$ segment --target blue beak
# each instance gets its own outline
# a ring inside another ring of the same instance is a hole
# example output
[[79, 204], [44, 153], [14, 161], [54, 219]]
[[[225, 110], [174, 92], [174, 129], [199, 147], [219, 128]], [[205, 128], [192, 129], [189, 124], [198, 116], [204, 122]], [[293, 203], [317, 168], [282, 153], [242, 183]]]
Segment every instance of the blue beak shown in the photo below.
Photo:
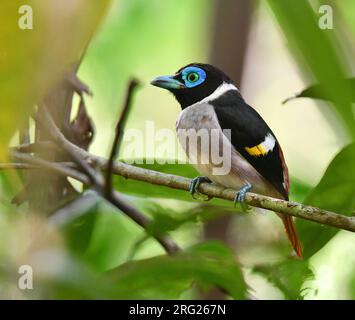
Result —
[[152, 85], [166, 89], [182, 89], [187, 87], [184, 84], [173, 78], [173, 76], [161, 76], [152, 80], [151, 83]]

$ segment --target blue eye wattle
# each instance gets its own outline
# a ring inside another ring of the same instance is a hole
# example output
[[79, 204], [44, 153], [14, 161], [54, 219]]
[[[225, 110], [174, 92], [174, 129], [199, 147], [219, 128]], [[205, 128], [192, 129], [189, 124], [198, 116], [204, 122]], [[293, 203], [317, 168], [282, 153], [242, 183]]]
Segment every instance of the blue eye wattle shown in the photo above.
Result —
[[191, 88], [196, 86], [204, 82], [206, 78], [206, 74], [204, 70], [200, 68], [196, 67], [186, 67], [182, 72], [182, 79], [184, 80], [185, 84], [186, 87]]

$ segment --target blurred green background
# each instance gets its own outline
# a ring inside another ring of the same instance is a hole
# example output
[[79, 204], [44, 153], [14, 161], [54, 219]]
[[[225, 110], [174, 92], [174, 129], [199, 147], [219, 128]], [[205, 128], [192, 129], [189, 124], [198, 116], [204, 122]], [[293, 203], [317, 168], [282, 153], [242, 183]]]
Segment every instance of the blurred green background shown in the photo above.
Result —
[[[241, 1], [183, 0], [114, 0], [111, 4], [91, 41], [78, 72], [79, 78], [89, 86], [94, 95], [86, 98], [88, 111], [95, 124], [96, 134], [90, 152], [108, 157], [128, 78], [135, 76], [143, 82], [135, 98], [126, 128], [144, 129], [147, 121], [153, 121], [156, 129], [165, 128], [173, 129], [180, 110], [178, 103], [169, 94], [149, 85], [150, 80], [156, 76], [173, 73], [183, 65], [193, 62], [213, 63], [225, 70], [236, 82], [247, 102], [257, 110], [272, 128], [281, 143], [292, 179], [291, 199], [352, 216], [355, 208], [355, 147], [351, 143], [355, 138], [354, 107], [351, 100], [352, 89], [340, 83], [339, 79], [352, 76], [354, 67], [355, 6], [352, 0], [327, 1], [333, 10], [333, 29], [321, 30], [318, 25], [320, 1]], [[76, 221], [56, 231], [41, 217], [25, 215], [26, 208], [15, 209], [9, 202], [20, 186], [16, 175], [1, 171], [0, 222], [0, 298], [191, 298], [216, 297], [209, 291], [211, 285], [227, 286], [235, 299], [245, 297], [245, 287], [241, 275], [251, 289], [248, 295], [258, 299], [355, 299], [355, 236], [351, 233], [304, 221], [297, 221], [297, 228], [305, 248], [305, 261], [298, 261], [288, 258], [289, 248], [281, 224], [274, 214], [231, 214], [230, 208], [191, 201], [184, 193], [117, 178], [114, 184], [138, 207], [152, 217], [160, 230], [171, 231], [173, 238], [186, 249], [189, 255], [170, 261], [156, 242], [146, 238], [144, 231], [101, 199]], [[332, 93], [333, 103], [306, 98], [295, 99], [282, 106], [284, 99], [315, 83], [323, 83]], [[16, 267], [21, 264], [34, 265], [35, 288], [30, 293], [16, 288]], [[149, 168], [193, 177], [196, 173], [185, 166], [162, 166], [155, 164]], [[219, 265], [200, 260], [201, 252], [212, 254], [224, 266], [218, 274]], [[143, 154], [148, 157], [173, 159], [177, 155], [162, 151], [162, 154]], [[119, 159], [129, 159], [123, 143]], [[197, 283], [204, 289], [202, 294], [192, 283]], [[26, 93], [32, 84], [25, 83]], [[11, 143], [18, 143], [15, 135]]]

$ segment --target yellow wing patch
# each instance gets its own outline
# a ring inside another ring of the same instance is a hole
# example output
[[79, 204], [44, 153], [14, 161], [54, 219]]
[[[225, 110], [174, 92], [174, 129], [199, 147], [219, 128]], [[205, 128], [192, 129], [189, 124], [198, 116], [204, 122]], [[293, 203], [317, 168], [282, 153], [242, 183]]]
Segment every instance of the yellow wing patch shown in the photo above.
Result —
[[257, 145], [253, 147], [245, 147], [245, 150], [252, 156], [258, 157], [262, 156], [266, 156], [268, 153], [274, 149], [276, 142], [276, 140], [271, 133], [268, 133], [265, 137], [264, 141]]
[[245, 150], [252, 156], [257, 156], [255, 157], [264, 156], [268, 153], [269, 150], [265, 150], [265, 149], [262, 144], [259, 144], [259, 145], [249, 148], [250, 147], [245, 147]]

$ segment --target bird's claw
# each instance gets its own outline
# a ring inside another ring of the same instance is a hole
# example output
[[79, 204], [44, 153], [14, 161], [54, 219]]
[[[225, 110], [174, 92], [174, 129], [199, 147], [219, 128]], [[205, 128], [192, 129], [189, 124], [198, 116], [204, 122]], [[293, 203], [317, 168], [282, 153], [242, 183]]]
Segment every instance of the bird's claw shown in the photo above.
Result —
[[[189, 187], [189, 191], [193, 198], [196, 199], [197, 199], [195, 195], [195, 194], [199, 194], [198, 188], [201, 183], [203, 183], [208, 182], [206, 183], [211, 183], [211, 181], [209, 178], [201, 176], [200, 176], [191, 180], [190, 186]], [[208, 195], [207, 198], [203, 199], [203, 200], [207, 201], [211, 199], [210, 195], [209, 197]]]
[[244, 210], [242, 211], [247, 211], [248, 209], [248, 205], [244, 203], [246, 193], [250, 191], [252, 187], [253, 186], [249, 183], [245, 183], [241, 188], [236, 194], [234, 200], [234, 206], [236, 206], [236, 203], [240, 203], [241, 207]]

